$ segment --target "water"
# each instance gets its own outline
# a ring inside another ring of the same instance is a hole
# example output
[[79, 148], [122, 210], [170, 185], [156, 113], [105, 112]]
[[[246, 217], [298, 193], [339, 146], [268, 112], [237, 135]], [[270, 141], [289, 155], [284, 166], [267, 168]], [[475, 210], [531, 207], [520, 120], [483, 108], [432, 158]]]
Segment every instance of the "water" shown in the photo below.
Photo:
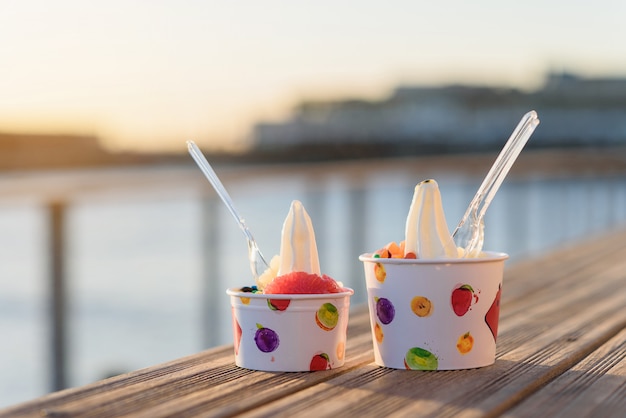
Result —
[[[205, 195], [197, 188], [181, 186], [177, 194], [136, 192], [131, 195], [93, 195], [73, 200], [68, 210], [67, 243], [69, 302], [68, 380], [71, 386], [82, 385], [118, 373], [139, 369], [203, 350], [211, 346], [231, 342], [230, 309], [224, 289], [251, 283], [245, 240], [223, 205], [211, 194]], [[374, 170], [358, 181], [338, 175], [312, 179], [302, 175], [295, 174], [227, 184], [229, 191], [268, 259], [279, 250], [279, 231], [292, 199], [302, 199], [315, 225], [322, 270], [357, 290], [352, 304], [364, 302], [365, 291], [358, 254], [403, 239], [405, 218], [417, 179], [399, 170]], [[47, 314], [47, 214], [39, 201], [27, 200], [0, 203], [0, 407], [41, 396], [50, 390]], [[485, 248], [508, 252], [513, 262], [570, 241], [626, 224], [626, 176], [595, 178], [544, 179], [536, 177], [506, 180], [487, 214]], [[482, 179], [459, 176], [437, 176], [451, 230], [462, 214]]]

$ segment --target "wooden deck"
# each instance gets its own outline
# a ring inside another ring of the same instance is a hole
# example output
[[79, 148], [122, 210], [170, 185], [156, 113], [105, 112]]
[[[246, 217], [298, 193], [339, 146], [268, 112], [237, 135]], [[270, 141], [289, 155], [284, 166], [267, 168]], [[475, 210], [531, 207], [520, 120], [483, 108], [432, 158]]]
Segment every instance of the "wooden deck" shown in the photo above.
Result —
[[486, 416], [529, 417], [626, 417], [626, 230], [619, 230], [533, 259], [508, 266], [505, 272], [496, 364], [476, 370], [423, 372], [386, 369], [374, 365], [368, 316], [364, 306], [356, 307], [351, 314], [345, 367], [336, 370], [308, 373], [274, 373], [250, 371], [234, 366], [232, 346], [221, 347], [82, 387], [61, 391], [0, 411], [0, 417], [90, 417], [133, 416], [143, 417], [238, 416], [334, 416], [439, 416], [462, 417]]

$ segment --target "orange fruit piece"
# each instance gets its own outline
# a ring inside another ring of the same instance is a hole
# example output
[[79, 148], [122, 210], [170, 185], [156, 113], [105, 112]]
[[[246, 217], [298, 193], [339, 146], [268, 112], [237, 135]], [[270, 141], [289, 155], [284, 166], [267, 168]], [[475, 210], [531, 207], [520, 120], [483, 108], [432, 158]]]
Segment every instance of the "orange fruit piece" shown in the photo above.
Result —
[[382, 248], [382, 249], [377, 250], [374, 254], [379, 256], [379, 258], [391, 258], [391, 254], [390, 253], [386, 248]]
[[403, 258], [404, 256], [404, 252], [397, 243], [393, 242], [388, 243], [386, 247], [385, 247], [390, 253], [392, 258]]

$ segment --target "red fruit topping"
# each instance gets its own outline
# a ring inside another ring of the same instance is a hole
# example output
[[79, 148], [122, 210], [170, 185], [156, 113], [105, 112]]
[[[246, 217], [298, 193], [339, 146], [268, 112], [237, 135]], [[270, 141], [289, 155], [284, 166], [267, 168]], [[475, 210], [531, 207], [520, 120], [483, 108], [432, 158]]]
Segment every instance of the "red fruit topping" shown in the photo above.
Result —
[[277, 277], [265, 287], [264, 294], [316, 294], [339, 293], [343, 290], [334, 279], [326, 275], [321, 276], [304, 272], [292, 272]]

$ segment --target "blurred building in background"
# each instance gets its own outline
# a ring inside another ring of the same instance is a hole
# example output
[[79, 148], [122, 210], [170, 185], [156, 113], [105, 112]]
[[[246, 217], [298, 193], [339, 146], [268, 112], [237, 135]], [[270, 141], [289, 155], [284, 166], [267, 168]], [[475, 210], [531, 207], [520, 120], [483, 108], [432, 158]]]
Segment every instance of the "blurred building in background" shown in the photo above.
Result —
[[[604, 147], [626, 145], [626, 78], [582, 78], [569, 73], [549, 73], [542, 87], [534, 92], [510, 88], [459, 85], [439, 86], [399, 86], [384, 100], [374, 101], [351, 99], [332, 101], [304, 101], [297, 105], [289, 119], [276, 123], [260, 122], [251, 127], [251, 147], [243, 152], [212, 151], [212, 161], [231, 162], [261, 162], [306, 161], [490, 151], [500, 149], [521, 117], [532, 108], [538, 112], [541, 122], [527, 148]], [[96, 136], [7, 134], [0, 132], [0, 170], [17, 170], [126, 165], [177, 162], [190, 163], [182, 145], [179, 154], [164, 152], [119, 152], [103, 148]]]
[[536, 131], [528, 147], [614, 146], [626, 144], [626, 78], [602, 78], [588, 79], [565, 73], [559, 74], [548, 74], [542, 89], [526, 92], [511, 88], [481, 87], [458, 85], [435, 87], [398, 87], [387, 99], [379, 101], [349, 100], [300, 103], [289, 119], [279, 123], [258, 123], [253, 130], [253, 139], [257, 152], [268, 155], [277, 155], [298, 151], [312, 159], [326, 155], [343, 156], [368, 156], [445, 153], [499, 149], [523, 114], [532, 109], [538, 111], [542, 127]]

